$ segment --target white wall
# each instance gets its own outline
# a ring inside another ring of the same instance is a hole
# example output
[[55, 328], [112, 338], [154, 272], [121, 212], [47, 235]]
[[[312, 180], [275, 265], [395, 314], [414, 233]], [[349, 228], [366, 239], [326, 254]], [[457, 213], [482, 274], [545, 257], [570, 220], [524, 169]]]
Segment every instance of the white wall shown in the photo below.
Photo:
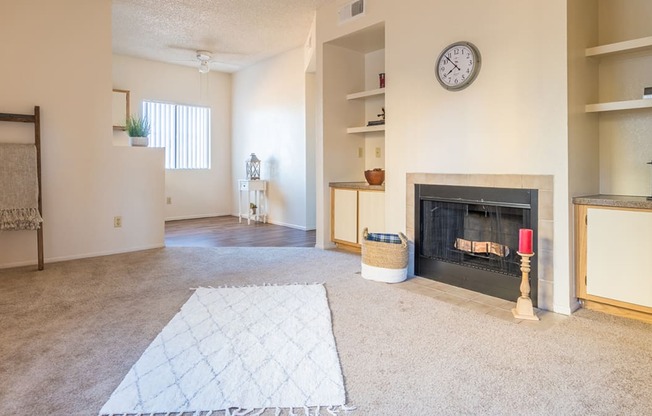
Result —
[[593, 59], [587, 59], [585, 55], [586, 48], [596, 46], [598, 42], [598, 0], [577, 0], [568, 3], [569, 34], [568, 38], [569, 116], [569, 156], [572, 161], [569, 165], [570, 181], [570, 196], [595, 194], [599, 193], [599, 149], [598, 114], [585, 112], [585, 104], [598, 102], [598, 92], [597, 61]]
[[232, 174], [234, 190], [232, 212], [237, 215], [238, 206], [237, 179], [245, 179], [245, 162], [253, 151], [261, 161], [261, 179], [268, 180], [269, 222], [301, 229], [311, 228], [308, 211], [311, 203], [306, 199], [310, 193], [309, 188], [314, 185], [306, 182], [311, 167], [307, 166], [307, 141], [311, 136], [306, 131], [306, 93], [306, 76], [304, 70], [304, 49], [300, 47], [239, 71], [233, 77], [233, 130], [232, 153], [233, 159]]
[[[366, 16], [347, 24], [337, 25], [336, 3], [318, 10], [318, 63], [329, 59], [322, 43], [381, 21], [385, 20], [385, 65], [387, 81], [385, 100], [387, 119], [385, 136], [386, 196], [386, 229], [391, 232], [406, 231], [406, 172], [554, 175], [555, 275], [554, 299], [556, 311], [569, 312], [571, 276], [569, 259], [571, 255], [568, 236], [570, 231], [568, 184], [566, 1], [470, 0], [462, 4], [456, 2], [407, 0], [399, 2], [382, 0], [367, 3]], [[434, 78], [434, 61], [444, 47], [458, 40], [472, 41], [480, 50], [483, 59], [481, 73], [470, 87], [457, 93], [444, 90]], [[324, 175], [318, 182], [318, 228], [324, 226], [323, 232], [318, 234], [318, 244], [328, 246], [329, 211], [327, 182], [335, 178], [341, 169], [329, 161], [329, 155], [319, 153]], [[330, 139], [326, 120], [327, 114], [323, 114], [323, 135], [317, 142], [326, 148]], [[322, 91], [325, 101], [333, 92]], [[323, 78], [318, 81], [321, 89], [327, 80]], [[451, 16], [464, 16], [462, 22]]]
[[[152, 100], [182, 104], [207, 106], [211, 108], [212, 137], [211, 146], [211, 169], [195, 170], [165, 170], [165, 196], [171, 199], [171, 204], [165, 204], [165, 220], [175, 219], [194, 218], [231, 214], [232, 201], [231, 152], [231, 74], [212, 71], [207, 74], [200, 74], [196, 68], [185, 66], [168, 64], [118, 55], [113, 55], [113, 88], [130, 90], [132, 113], [140, 113], [143, 100]], [[128, 144], [128, 138], [125, 132], [114, 132], [114, 144], [123, 145]]]
[[[568, 118], [569, 177], [569, 196], [591, 195], [599, 193], [599, 151], [598, 114], [585, 112], [585, 104], [594, 103], [598, 101], [597, 64], [595, 60], [586, 58], [585, 53], [586, 48], [597, 45], [598, 29], [598, 13], [597, 0], [576, 0], [568, 3], [568, 107], [569, 111]], [[575, 237], [575, 228], [571, 226], [568, 237], [569, 243], [573, 248]], [[569, 286], [571, 298], [575, 298], [575, 285]], [[574, 206], [569, 205], [569, 214], [574, 221]], [[571, 255], [570, 263], [575, 271], [575, 256]]]
[[314, 230], [316, 227], [316, 167], [315, 163], [316, 141], [315, 121], [316, 117], [315, 107], [316, 93], [316, 77], [314, 73], [306, 73], [306, 113], [305, 117], [306, 123], [306, 148], [305, 152], [306, 162], [306, 183], [305, 187], [306, 191], [306, 230]]
[[[2, 61], [0, 72], [0, 111], [12, 113], [31, 113], [34, 105], [40, 105], [42, 114], [44, 247], [46, 263], [50, 261], [163, 246], [163, 152], [156, 149], [117, 148], [112, 145], [111, 18], [111, 0], [61, 0], [56, 2], [12, 0], [3, 0], [0, 18], [0, 54]], [[0, 232], [0, 267], [36, 263], [35, 232]], [[29, 128], [15, 128], [0, 125], [0, 141], [31, 140], [33, 135]], [[116, 214], [123, 217], [123, 228], [113, 228], [113, 218]]]

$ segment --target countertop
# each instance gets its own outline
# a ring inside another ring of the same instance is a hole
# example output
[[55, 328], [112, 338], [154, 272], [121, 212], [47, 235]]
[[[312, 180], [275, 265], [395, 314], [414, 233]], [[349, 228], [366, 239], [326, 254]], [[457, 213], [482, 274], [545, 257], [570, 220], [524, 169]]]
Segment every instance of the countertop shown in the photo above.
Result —
[[647, 200], [645, 196], [608, 195], [598, 195], [580, 196], [572, 198], [572, 202], [577, 205], [586, 205], [599, 206], [623, 208], [644, 209], [652, 209], [652, 200]]
[[384, 191], [385, 189], [384, 184], [380, 185], [370, 185], [366, 182], [330, 182], [329, 185], [331, 188], [344, 189], [360, 190], [375, 191]]

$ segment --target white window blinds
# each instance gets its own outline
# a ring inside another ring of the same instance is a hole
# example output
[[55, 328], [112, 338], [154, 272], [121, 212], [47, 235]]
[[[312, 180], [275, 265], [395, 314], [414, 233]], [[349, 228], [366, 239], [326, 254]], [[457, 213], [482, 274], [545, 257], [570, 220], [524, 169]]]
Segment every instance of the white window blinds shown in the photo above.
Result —
[[166, 169], [210, 169], [211, 165], [210, 150], [211, 125], [210, 108], [205, 107], [182, 105], [147, 101], [143, 101], [143, 114], [151, 123], [150, 147], [165, 147], [165, 153]]

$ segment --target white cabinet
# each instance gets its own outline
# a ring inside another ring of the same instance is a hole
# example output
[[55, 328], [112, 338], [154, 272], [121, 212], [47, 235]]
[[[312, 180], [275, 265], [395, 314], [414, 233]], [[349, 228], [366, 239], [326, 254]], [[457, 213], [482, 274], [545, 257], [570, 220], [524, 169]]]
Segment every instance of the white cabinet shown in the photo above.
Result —
[[652, 212], [641, 210], [622, 210], [587, 208], [587, 271], [586, 290], [587, 294], [648, 307], [652, 307], [652, 255], [652, 240], [649, 236], [652, 225]]
[[357, 213], [358, 195], [358, 191], [346, 189], [333, 189], [332, 198], [333, 205], [332, 212], [332, 241], [342, 243], [357, 244], [357, 223], [358, 217]]
[[652, 241], [649, 234], [652, 229], [652, 210], [576, 205], [577, 297], [582, 300], [585, 307], [652, 322], [652, 255]]
[[368, 228], [369, 232], [383, 232], [385, 227], [385, 196], [384, 192], [366, 191], [358, 191], [358, 227], [357, 242], [361, 244], [363, 237], [363, 232], [365, 228]]
[[385, 192], [376, 190], [368, 190], [331, 188], [331, 240], [337, 244], [353, 248], [360, 248], [364, 229], [368, 228], [370, 232], [384, 232], [384, 226], [385, 209], [384, 200]]

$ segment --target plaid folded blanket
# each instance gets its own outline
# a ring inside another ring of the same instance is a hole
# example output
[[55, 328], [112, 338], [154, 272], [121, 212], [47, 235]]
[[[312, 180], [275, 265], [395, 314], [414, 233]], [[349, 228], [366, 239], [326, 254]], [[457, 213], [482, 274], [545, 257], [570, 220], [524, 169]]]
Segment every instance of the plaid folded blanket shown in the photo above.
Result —
[[365, 240], [372, 241], [381, 242], [395, 244], [401, 244], [402, 242], [398, 234], [376, 233], [368, 233]]

